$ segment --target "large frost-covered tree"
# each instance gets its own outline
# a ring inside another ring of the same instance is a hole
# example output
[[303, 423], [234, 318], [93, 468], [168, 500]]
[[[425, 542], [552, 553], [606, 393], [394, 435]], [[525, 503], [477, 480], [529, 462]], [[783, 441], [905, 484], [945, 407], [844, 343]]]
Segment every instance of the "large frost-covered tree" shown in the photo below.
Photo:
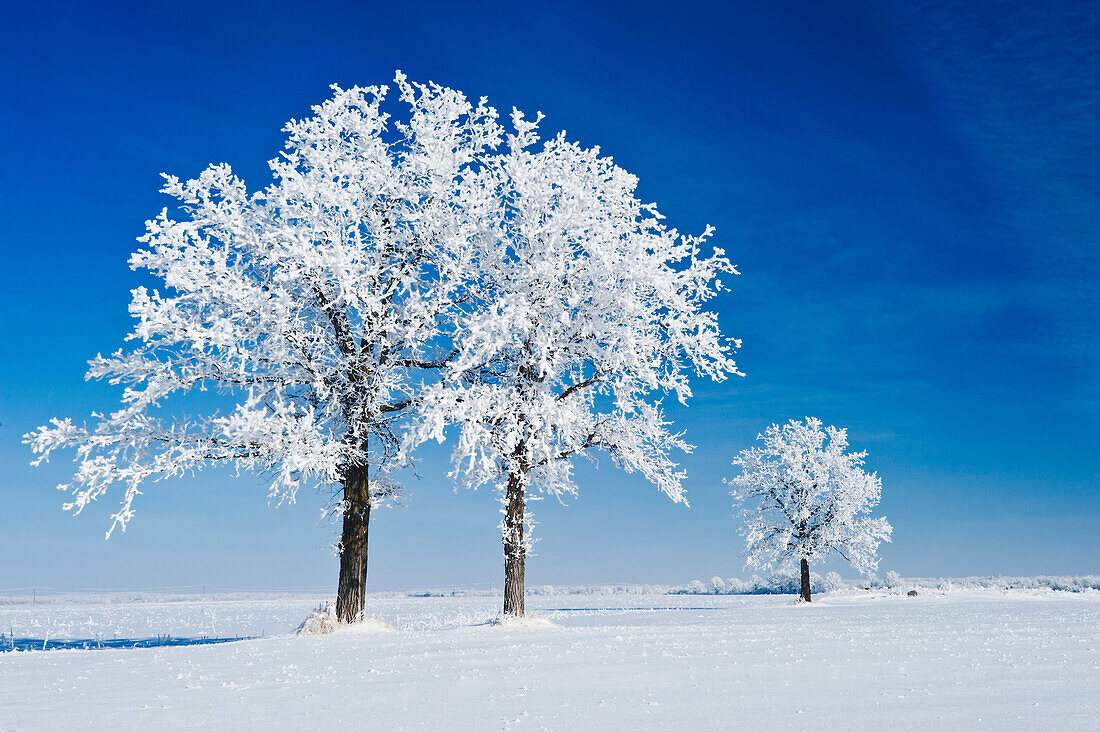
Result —
[[[130, 309], [136, 321], [129, 349], [92, 359], [88, 376], [124, 386], [121, 408], [82, 425], [61, 418], [26, 436], [41, 461], [60, 448], [75, 448], [78, 468], [67, 488], [74, 497], [65, 507], [79, 512], [118, 483], [123, 494], [108, 535], [132, 519], [135, 499], [146, 485], [221, 462], [269, 475], [271, 499], [292, 502], [301, 485], [334, 486], [343, 520], [337, 611], [340, 620], [353, 621], [363, 609], [370, 510], [391, 490], [387, 474], [404, 439], [402, 416], [417, 408], [417, 387], [433, 370], [440, 371], [454, 353], [452, 325], [476, 293], [479, 247], [489, 229], [479, 217], [495, 199], [494, 180], [485, 178], [483, 159], [500, 148], [502, 131], [495, 110], [447, 88], [411, 84], [397, 74], [403, 121], [392, 121], [383, 109], [387, 87], [339, 89], [307, 119], [288, 122], [286, 150], [270, 164], [275, 181], [252, 194], [227, 165], [213, 165], [192, 181], [168, 177], [163, 191], [180, 202], [151, 221], [130, 264], [163, 281], [163, 291], [135, 288]], [[221, 410], [186, 395], [209, 390], [221, 395]], [[207, 410], [187, 419], [182, 409]]]
[[791, 420], [786, 425], [771, 424], [758, 439], [764, 444], [743, 450], [732, 463], [743, 471], [729, 482], [735, 487], [730, 493], [743, 509], [748, 566], [786, 569], [798, 562], [801, 572], [801, 600], [811, 601], [809, 564], [834, 551], [863, 574], [878, 566], [877, 549], [881, 541], [890, 541], [892, 528], [885, 518], [872, 518], [866, 515], [880, 501], [881, 481], [877, 474], [863, 471], [865, 452], [845, 452], [848, 446], [847, 429], [823, 426], [819, 419], [807, 417], [804, 422]]
[[715, 315], [705, 304], [723, 288], [719, 276], [736, 272], [721, 250], [701, 251], [711, 229], [694, 238], [665, 227], [655, 206], [641, 202], [635, 195], [637, 179], [598, 152], [569, 142], [562, 132], [540, 143], [537, 123], [514, 111], [506, 149], [487, 169], [499, 194], [486, 215], [498, 244], [481, 264], [482, 275], [492, 284], [459, 330], [460, 353], [450, 366], [450, 376], [426, 389], [419, 438], [443, 440], [447, 424], [456, 424], [459, 432], [453, 454], [456, 475], [470, 488], [488, 484], [500, 490], [505, 566], [504, 614], [524, 614], [524, 565], [530, 542], [529, 498], [576, 494], [572, 459], [601, 451], [623, 470], [640, 473], [674, 501], [686, 503], [681, 472], [671, 454], [692, 449], [664, 418], [659, 398], [669, 393], [684, 403], [691, 396], [690, 374], [721, 380], [737, 371], [730, 352], [738, 344], [721, 337]]

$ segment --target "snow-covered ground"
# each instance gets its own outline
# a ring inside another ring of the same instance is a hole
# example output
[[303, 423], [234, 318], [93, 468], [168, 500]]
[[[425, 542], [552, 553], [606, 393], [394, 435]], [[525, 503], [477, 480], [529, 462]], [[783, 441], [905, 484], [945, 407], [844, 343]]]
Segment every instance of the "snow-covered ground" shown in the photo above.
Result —
[[79, 597], [39, 604], [0, 604], [1, 629], [19, 639], [119, 639], [265, 636], [256, 639], [210, 645], [92, 650], [15, 651], [0, 654], [0, 729], [322, 728], [402, 729], [579, 729], [884, 728], [1097, 729], [1100, 721], [1100, 591], [987, 590], [923, 591], [916, 599], [885, 591], [826, 595], [810, 606], [793, 605], [791, 596], [592, 595], [536, 596], [527, 601], [541, 623], [490, 624], [497, 611], [496, 597], [369, 598], [370, 611], [391, 624], [316, 636], [289, 635], [320, 598], [307, 595], [257, 599], [123, 603], [81, 602]]

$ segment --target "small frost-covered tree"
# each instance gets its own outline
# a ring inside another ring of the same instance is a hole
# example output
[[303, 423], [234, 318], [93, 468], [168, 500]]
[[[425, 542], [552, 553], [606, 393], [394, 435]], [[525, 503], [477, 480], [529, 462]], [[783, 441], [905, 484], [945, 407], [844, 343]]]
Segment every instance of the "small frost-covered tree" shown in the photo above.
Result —
[[804, 422], [793, 420], [784, 425], [772, 424], [758, 439], [764, 444], [743, 450], [732, 463], [743, 471], [729, 482], [734, 487], [731, 494], [744, 511], [748, 566], [791, 570], [797, 562], [801, 569], [801, 600], [811, 601], [809, 564], [835, 551], [863, 574], [878, 568], [877, 549], [881, 541], [889, 541], [893, 529], [885, 519], [865, 516], [879, 502], [882, 484], [877, 474], [863, 471], [865, 452], [845, 452], [848, 446], [847, 431], [830, 426], [823, 428], [820, 420], [807, 417]]
[[710, 227], [700, 236], [684, 236], [664, 225], [656, 207], [635, 197], [637, 178], [593, 150], [568, 142], [562, 132], [540, 143], [538, 123], [513, 110], [513, 131], [506, 139], [506, 150], [488, 167], [499, 195], [485, 216], [492, 220], [496, 247], [482, 263], [481, 272], [490, 284], [457, 335], [459, 354], [449, 366], [451, 376], [426, 390], [419, 439], [443, 439], [448, 423], [460, 431], [453, 454], [456, 475], [470, 488], [488, 484], [500, 489], [505, 567], [504, 614], [524, 614], [524, 568], [530, 541], [529, 498], [574, 495], [573, 460], [599, 450], [626, 472], [638, 472], [675, 502], [685, 502], [683, 475], [670, 453], [692, 449], [664, 418], [659, 396], [670, 392], [683, 404], [690, 397], [689, 374], [720, 380], [737, 371], [730, 355], [737, 343], [721, 337], [716, 317], [705, 304], [723, 288], [719, 276], [736, 271], [720, 249], [702, 252]]
[[[133, 289], [131, 349], [91, 360], [88, 376], [124, 386], [121, 408], [82, 425], [60, 418], [26, 436], [41, 461], [60, 448], [75, 448], [78, 470], [67, 488], [74, 497], [65, 507], [78, 512], [119, 483], [124, 495], [108, 534], [132, 520], [135, 500], [145, 485], [223, 462], [270, 476], [270, 499], [292, 502], [301, 485], [334, 486], [342, 515], [337, 616], [348, 623], [363, 611], [370, 511], [391, 489], [387, 474], [404, 439], [403, 415], [417, 408], [417, 386], [453, 356], [453, 324], [481, 280], [475, 271], [479, 242], [487, 240], [480, 212], [496, 195], [484, 177], [482, 158], [500, 145], [502, 132], [495, 110], [447, 88], [409, 84], [398, 72], [401, 117], [394, 123], [383, 109], [387, 87], [339, 89], [307, 119], [288, 122], [286, 150], [270, 164], [275, 182], [252, 194], [227, 165], [212, 165], [193, 181], [167, 176], [163, 191], [179, 203], [150, 221], [130, 264], [163, 281], [164, 290]], [[222, 409], [212, 408], [210, 398], [188, 399], [186, 395], [210, 390], [220, 395]], [[199, 408], [199, 416], [181, 417], [182, 410]]]

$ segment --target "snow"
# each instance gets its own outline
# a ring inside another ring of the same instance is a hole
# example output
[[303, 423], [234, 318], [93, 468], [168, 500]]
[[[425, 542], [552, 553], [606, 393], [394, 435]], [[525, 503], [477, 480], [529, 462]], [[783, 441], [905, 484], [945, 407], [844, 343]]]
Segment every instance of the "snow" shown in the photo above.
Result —
[[342, 624], [337, 617], [335, 605], [331, 603], [325, 603], [309, 613], [305, 620], [296, 630], [296, 634], [305, 635], [326, 634], [336, 632], [351, 633], [389, 632], [393, 630], [393, 626], [383, 619], [378, 617], [363, 617], [353, 624]]
[[994, 729], [1089, 728], [1100, 715], [1100, 591], [1070, 593], [1045, 590], [928, 590], [913, 598], [889, 590], [827, 594], [810, 605], [793, 605], [791, 596], [591, 595], [538, 595], [527, 598], [536, 622], [496, 624], [498, 597], [368, 597], [368, 611], [392, 625], [393, 631], [294, 635], [293, 630], [319, 602], [317, 596], [205, 602], [11, 604], [0, 606], [3, 629], [73, 638], [92, 633], [202, 635], [268, 635], [257, 639], [217, 644], [130, 649], [11, 652], [0, 654], [0, 729], [89, 728], [302, 728], [340, 725], [375, 728], [687, 729], [770, 728], [962, 728], [984, 723]]
[[519, 616], [508, 614], [503, 614], [490, 620], [488, 624], [498, 626], [505, 626], [511, 628], [547, 628], [556, 627], [558, 626], [547, 618], [534, 615], [530, 615]]

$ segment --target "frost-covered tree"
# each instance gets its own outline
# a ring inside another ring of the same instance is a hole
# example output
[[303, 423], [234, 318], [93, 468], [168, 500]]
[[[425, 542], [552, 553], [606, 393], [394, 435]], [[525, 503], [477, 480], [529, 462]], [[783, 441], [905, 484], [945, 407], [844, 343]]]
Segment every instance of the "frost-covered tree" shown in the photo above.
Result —
[[664, 225], [655, 205], [642, 203], [635, 195], [637, 179], [598, 152], [567, 141], [562, 132], [540, 143], [538, 124], [514, 110], [506, 150], [488, 170], [500, 194], [488, 213], [498, 245], [480, 269], [491, 285], [458, 334], [459, 354], [450, 366], [452, 376], [428, 388], [419, 438], [443, 440], [447, 424], [457, 425], [459, 434], [453, 453], [455, 475], [471, 488], [489, 484], [500, 490], [505, 567], [504, 614], [524, 614], [524, 565], [530, 542], [529, 498], [574, 495], [573, 459], [600, 451], [626, 472], [638, 472], [675, 502], [685, 502], [682, 472], [670, 453], [692, 449], [665, 419], [659, 397], [669, 393], [685, 404], [690, 395], [689, 374], [720, 380], [737, 371], [730, 355], [737, 344], [721, 337], [715, 315], [705, 304], [723, 288], [719, 276], [736, 271], [720, 249], [702, 252], [710, 227], [700, 236], [684, 236]]
[[884, 584], [888, 589], [895, 589], [900, 587], [902, 583], [902, 579], [899, 573], [893, 570], [889, 570], [885, 575]]
[[[123, 495], [109, 532], [127, 527], [142, 487], [222, 462], [270, 476], [269, 496], [276, 502], [293, 501], [301, 485], [333, 486], [342, 516], [337, 614], [345, 622], [355, 619], [364, 607], [369, 513], [392, 489], [387, 474], [404, 439], [403, 415], [416, 410], [418, 385], [453, 356], [453, 326], [482, 280], [476, 273], [480, 242], [488, 240], [481, 213], [496, 200], [495, 179], [484, 177], [482, 158], [500, 147], [502, 131], [495, 110], [450, 89], [409, 84], [399, 72], [400, 122], [383, 110], [387, 87], [339, 89], [307, 119], [288, 122], [286, 148], [270, 165], [275, 181], [252, 194], [227, 165], [212, 165], [193, 181], [167, 176], [163, 191], [179, 203], [150, 221], [130, 264], [163, 281], [163, 290], [133, 289], [131, 348], [91, 360], [88, 376], [124, 386], [121, 408], [82, 425], [60, 418], [25, 437], [42, 461], [61, 448], [75, 448], [78, 468], [67, 488], [74, 497], [65, 507], [78, 513], [118, 483]], [[218, 399], [187, 397], [208, 390], [217, 393]]]
[[823, 428], [820, 420], [807, 417], [804, 422], [793, 420], [784, 425], [772, 424], [758, 439], [764, 444], [743, 450], [733, 462], [743, 473], [729, 481], [734, 487], [731, 494], [744, 511], [748, 567], [791, 569], [797, 563], [801, 565], [801, 599], [811, 601], [809, 564], [834, 551], [862, 573], [872, 572], [878, 566], [877, 549], [881, 541], [889, 541], [893, 529], [885, 519], [865, 516], [879, 502], [882, 484], [877, 474], [863, 471], [865, 452], [845, 452], [848, 446], [847, 431], [830, 426]]

